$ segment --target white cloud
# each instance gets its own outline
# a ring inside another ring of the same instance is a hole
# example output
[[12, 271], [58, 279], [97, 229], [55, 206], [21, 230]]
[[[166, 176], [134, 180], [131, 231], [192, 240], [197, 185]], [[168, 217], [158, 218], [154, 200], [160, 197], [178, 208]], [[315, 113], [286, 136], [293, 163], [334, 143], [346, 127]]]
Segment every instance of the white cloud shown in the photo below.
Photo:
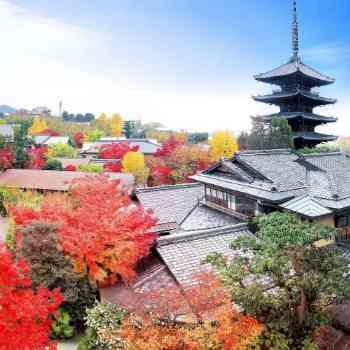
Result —
[[[118, 111], [126, 118], [139, 118], [145, 121], [158, 121], [170, 127], [191, 130], [205, 130], [230, 129], [236, 131], [250, 129], [250, 115], [266, 113], [276, 110], [254, 102], [251, 98], [251, 94], [260, 92], [264, 89], [262, 85], [258, 85], [248, 73], [244, 82], [232, 79], [231, 87], [227, 86], [228, 77], [223, 77], [223, 84], [219, 79], [215, 82], [208, 81], [207, 86], [203, 86], [203, 80], [186, 84], [182, 81], [175, 81], [165, 76], [152, 78], [142, 64], [142, 57], [137, 60], [141, 63], [136, 67], [134, 57], [129, 67], [125, 65], [129, 57], [118, 58], [114, 44], [119, 38], [112, 40], [107, 33], [97, 33], [88, 29], [37, 14], [4, 0], [0, 0], [0, 41], [2, 50], [0, 69], [1, 88], [0, 97], [0, 104], [8, 104], [18, 107], [30, 108], [36, 105], [46, 105], [57, 112], [59, 99], [63, 99], [64, 107], [73, 112], [88, 112], [99, 113], [103, 111], [110, 113]], [[348, 120], [342, 118], [343, 131]], [[339, 105], [339, 114], [346, 106]]]

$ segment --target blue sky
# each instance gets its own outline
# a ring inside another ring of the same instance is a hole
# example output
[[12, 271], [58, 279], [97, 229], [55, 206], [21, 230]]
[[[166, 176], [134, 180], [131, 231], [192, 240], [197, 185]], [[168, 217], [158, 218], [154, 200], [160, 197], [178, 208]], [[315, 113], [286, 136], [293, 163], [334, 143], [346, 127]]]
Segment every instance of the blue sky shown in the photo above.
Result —
[[[291, 0], [210, 0], [62, 0], [58, 1], [44, 0], [0, 0], [0, 38], [5, 56], [0, 68], [3, 90], [1, 102], [27, 108], [40, 104], [56, 110], [61, 98], [66, 109], [72, 112], [119, 112], [126, 118], [137, 118], [146, 121], [159, 121], [167, 126], [179, 129], [202, 130], [230, 129], [236, 131], [250, 128], [250, 114], [267, 113], [275, 109], [252, 102], [251, 95], [269, 91], [269, 87], [254, 81], [253, 75], [273, 68], [287, 61], [291, 54]], [[301, 51], [304, 61], [321, 71], [338, 79], [334, 86], [322, 89], [322, 94], [339, 98], [339, 104], [317, 112], [339, 116], [339, 124], [327, 127], [323, 131], [350, 134], [347, 112], [350, 108], [348, 85], [350, 66], [350, 23], [347, 18], [350, 11], [350, 2], [343, 0], [324, 1], [299, 0]]]

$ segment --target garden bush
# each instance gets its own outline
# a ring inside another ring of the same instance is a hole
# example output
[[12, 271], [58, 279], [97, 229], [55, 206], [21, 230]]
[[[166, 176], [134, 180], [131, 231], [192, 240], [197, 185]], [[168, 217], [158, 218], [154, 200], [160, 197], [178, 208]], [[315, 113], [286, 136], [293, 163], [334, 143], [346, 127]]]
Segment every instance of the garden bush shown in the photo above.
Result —
[[86, 308], [91, 307], [95, 302], [97, 293], [91, 286], [87, 278], [75, 272], [71, 262], [64, 256], [56, 234], [57, 228], [55, 225], [39, 221], [35, 221], [20, 230], [22, 238], [19, 251], [18, 253], [25, 258], [30, 267], [30, 273], [34, 287], [41, 285], [49, 289], [60, 288], [64, 299], [62, 306], [66, 312], [68, 312], [71, 318], [71, 324], [78, 329], [82, 328], [86, 314]]

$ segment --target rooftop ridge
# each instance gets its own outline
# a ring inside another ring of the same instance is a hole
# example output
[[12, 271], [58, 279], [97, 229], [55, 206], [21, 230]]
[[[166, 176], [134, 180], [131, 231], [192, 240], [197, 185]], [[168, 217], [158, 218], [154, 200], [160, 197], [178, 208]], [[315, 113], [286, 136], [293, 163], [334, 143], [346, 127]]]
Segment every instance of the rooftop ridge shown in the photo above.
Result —
[[329, 156], [339, 155], [343, 155], [348, 157], [349, 155], [348, 156], [345, 152], [339, 151], [330, 151], [332, 152], [328, 152], [316, 153], [318, 152], [308, 154], [296, 153], [300, 155], [301, 155], [305, 158], [311, 158]]
[[198, 183], [188, 183], [186, 184], [182, 184], [168, 185], [164, 185], [152, 187], [145, 188], [141, 189], [137, 189], [136, 194], [141, 193], [145, 193], [158, 191], [169, 190], [174, 190], [178, 189], [187, 188], [201, 187], [202, 185]]
[[239, 223], [241, 224], [228, 225], [220, 227], [208, 229], [199, 230], [183, 232], [175, 235], [164, 236], [159, 238], [158, 237], [157, 246], [161, 246], [170, 245], [176, 243], [192, 241], [199, 239], [216, 236], [220, 234], [229, 234], [234, 232], [245, 231], [249, 232], [248, 223]]
[[271, 149], [253, 150], [248, 150], [242, 151], [237, 153], [237, 156], [244, 155], [257, 155], [276, 154], [288, 154], [293, 153], [293, 149], [289, 148], [281, 148], [277, 149]]

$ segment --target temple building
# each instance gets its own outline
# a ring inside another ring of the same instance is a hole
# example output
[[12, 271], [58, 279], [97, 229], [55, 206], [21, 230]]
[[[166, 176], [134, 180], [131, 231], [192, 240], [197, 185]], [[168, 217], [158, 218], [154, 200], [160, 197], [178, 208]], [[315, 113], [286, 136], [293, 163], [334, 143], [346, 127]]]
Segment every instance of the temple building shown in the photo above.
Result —
[[290, 60], [285, 64], [268, 72], [256, 75], [255, 78], [257, 81], [278, 86], [277, 90], [270, 94], [261, 96], [253, 96], [254, 100], [279, 107], [280, 111], [270, 115], [255, 117], [267, 124], [269, 124], [274, 117], [285, 118], [291, 127], [294, 135], [294, 143], [296, 149], [307, 147], [313, 147], [323, 142], [333, 141], [337, 139], [337, 136], [322, 134], [314, 131], [318, 125], [336, 122], [337, 118], [333, 117], [323, 116], [313, 112], [316, 107], [337, 103], [335, 99], [321, 96], [312, 89], [328, 85], [334, 83], [335, 79], [322, 74], [303, 63], [299, 54], [299, 33], [297, 13], [296, 0], [294, 0], [294, 13], [292, 41], [293, 54]]

